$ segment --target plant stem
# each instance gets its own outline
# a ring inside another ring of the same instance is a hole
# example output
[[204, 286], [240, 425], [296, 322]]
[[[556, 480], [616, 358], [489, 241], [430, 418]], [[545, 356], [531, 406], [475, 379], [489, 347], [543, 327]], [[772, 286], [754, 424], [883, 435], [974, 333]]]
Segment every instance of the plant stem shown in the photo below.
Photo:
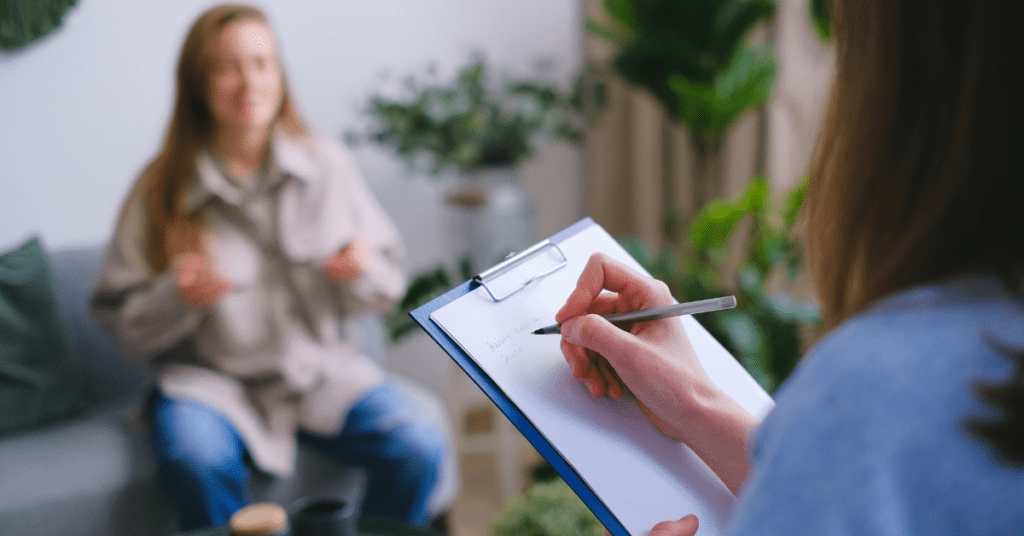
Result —
[[722, 137], [717, 134], [706, 133], [694, 134], [692, 138], [693, 154], [693, 188], [694, 202], [697, 212], [717, 196], [722, 188], [720, 174], [720, 155], [722, 144]]

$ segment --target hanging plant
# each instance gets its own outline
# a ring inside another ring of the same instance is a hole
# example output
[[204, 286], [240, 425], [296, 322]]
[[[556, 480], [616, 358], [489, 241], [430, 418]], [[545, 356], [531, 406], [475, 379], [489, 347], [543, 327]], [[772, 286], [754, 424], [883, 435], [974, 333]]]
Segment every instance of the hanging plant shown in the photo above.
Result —
[[61, 25], [64, 15], [76, 4], [77, 0], [0, 0], [0, 49], [10, 52], [18, 50], [38, 40], [54, 31]]

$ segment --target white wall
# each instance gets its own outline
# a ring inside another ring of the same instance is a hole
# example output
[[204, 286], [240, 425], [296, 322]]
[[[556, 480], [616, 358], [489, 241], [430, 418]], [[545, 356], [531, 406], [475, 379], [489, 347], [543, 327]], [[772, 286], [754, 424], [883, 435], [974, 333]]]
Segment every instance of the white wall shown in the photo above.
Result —
[[807, 0], [781, 0], [776, 17], [776, 51], [779, 67], [775, 95], [767, 109], [769, 135], [768, 140], [767, 173], [777, 187], [790, 188], [806, 174], [823, 115], [827, 96], [834, 72], [834, 51], [828, 43], [823, 43], [813, 30], [808, 15]]
[[[172, 104], [173, 72], [178, 50], [191, 21], [214, 2], [207, 0], [154, 1], [80, 0], [56, 33], [17, 53], [0, 53], [0, 251], [38, 232], [50, 247], [102, 243], [109, 237], [120, 202], [132, 180], [159, 147]], [[445, 70], [462, 64], [474, 49], [482, 50], [498, 70], [521, 72], [540, 57], [554, 58], [558, 78], [568, 80], [580, 65], [581, 22], [579, 0], [374, 0], [264, 0], [255, 2], [266, 10], [277, 33], [285, 66], [301, 112], [314, 130], [336, 137], [359, 120], [359, 112], [370, 94], [383, 85], [382, 74], [389, 72], [395, 77], [422, 70], [432, 61]], [[434, 184], [422, 178], [409, 179], [402, 165], [380, 151], [360, 150], [357, 155], [369, 180], [407, 236], [413, 266], [429, 264], [437, 248], [429, 242], [438, 236], [436, 211], [422, 201], [436, 196]], [[537, 204], [537, 232], [550, 233], [582, 216], [582, 178], [578, 150], [553, 146], [526, 167], [525, 180]]]

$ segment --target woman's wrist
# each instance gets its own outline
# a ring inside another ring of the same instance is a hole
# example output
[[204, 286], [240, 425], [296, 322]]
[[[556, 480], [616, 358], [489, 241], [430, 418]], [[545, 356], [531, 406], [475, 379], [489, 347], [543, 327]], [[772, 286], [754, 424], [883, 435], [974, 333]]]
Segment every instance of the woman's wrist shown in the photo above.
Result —
[[678, 439], [684, 443], [708, 465], [733, 493], [738, 492], [749, 471], [749, 461], [746, 450], [746, 442], [750, 433], [760, 422], [729, 396], [712, 384], [689, 389], [675, 428], [679, 435]]

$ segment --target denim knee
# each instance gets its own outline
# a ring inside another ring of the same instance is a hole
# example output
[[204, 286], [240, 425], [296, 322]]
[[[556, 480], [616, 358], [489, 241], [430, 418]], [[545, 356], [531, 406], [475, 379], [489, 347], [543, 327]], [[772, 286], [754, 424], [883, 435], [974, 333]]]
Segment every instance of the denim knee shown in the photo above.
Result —
[[223, 415], [201, 404], [192, 401], [171, 399], [158, 393], [152, 397], [148, 409], [153, 448], [160, 481], [179, 513], [182, 528], [186, 530], [209, 525], [224, 525], [231, 514], [249, 501], [247, 486], [250, 471], [246, 465], [244, 444], [232, 425]]
[[434, 427], [424, 424], [408, 424], [394, 430], [388, 450], [391, 457], [398, 469], [409, 474], [417, 474], [430, 485], [436, 480], [446, 447], [446, 443], [440, 433]]
[[206, 470], [231, 473], [244, 468], [245, 447], [230, 421], [218, 412], [198, 402], [171, 399], [158, 394], [150, 405], [150, 427], [154, 449], [158, 463], [166, 463], [199, 471]]

